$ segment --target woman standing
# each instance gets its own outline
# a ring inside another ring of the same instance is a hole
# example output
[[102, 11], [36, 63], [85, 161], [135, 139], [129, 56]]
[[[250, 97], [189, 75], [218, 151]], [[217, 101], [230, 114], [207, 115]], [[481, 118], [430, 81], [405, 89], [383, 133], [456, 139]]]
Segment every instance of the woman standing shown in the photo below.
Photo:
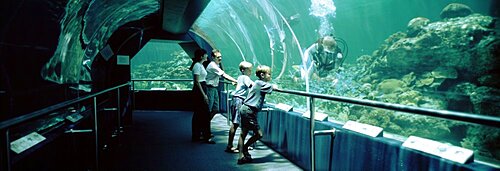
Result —
[[206, 77], [207, 73], [202, 63], [206, 61], [208, 56], [206, 51], [202, 49], [195, 50], [193, 61], [190, 68], [193, 75], [193, 87], [192, 91], [194, 104], [193, 108], [192, 131], [192, 141], [194, 142], [202, 140], [210, 144], [216, 143], [210, 139], [211, 135], [209, 121], [208, 98], [206, 92], [207, 92], [206, 81]]

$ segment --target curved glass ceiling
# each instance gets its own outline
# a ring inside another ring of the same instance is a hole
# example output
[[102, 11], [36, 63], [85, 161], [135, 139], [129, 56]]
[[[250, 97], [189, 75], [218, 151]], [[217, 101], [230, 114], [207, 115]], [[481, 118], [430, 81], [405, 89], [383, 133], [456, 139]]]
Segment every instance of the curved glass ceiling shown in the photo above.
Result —
[[212, 0], [195, 23], [196, 32], [208, 35], [209, 40], [215, 48], [221, 49], [226, 57], [223, 62], [228, 66], [236, 66], [240, 61], [245, 60], [258, 64], [273, 65], [273, 78], [279, 78], [294, 65], [301, 65], [303, 51], [322, 36], [332, 34], [345, 41], [345, 46], [349, 51], [344, 62], [354, 62], [360, 55], [371, 55], [390, 35], [399, 31], [405, 31], [409, 21], [416, 17], [424, 17], [434, 21], [439, 20], [439, 14], [444, 7], [452, 2], [463, 3], [469, 6], [476, 12], [484, 14], [489, 14], [491, 2], [469, 0], [455, 1], [449, 0], [433, 2], [414, 0], [409, 1], [389, 0], [375, 0], [371, 1], [361, 0], [301, 0], [292, 2], [288, 0]]

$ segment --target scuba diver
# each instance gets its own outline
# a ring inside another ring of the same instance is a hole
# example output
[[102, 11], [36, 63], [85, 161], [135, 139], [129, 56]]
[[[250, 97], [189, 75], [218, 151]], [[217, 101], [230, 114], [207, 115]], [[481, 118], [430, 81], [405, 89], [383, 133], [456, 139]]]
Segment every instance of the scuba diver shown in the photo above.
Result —
[[[344, 40], [339, 38], [335, 38], [332, 34], [319, 39], [318, 41], [305, 50], [304, 55], [307, 60], [313, 60], [307, 63], [313, 64], [307, 67], [307, 71], [311, 71], [313, 67], [314, 67], [319, 77], [325, 77], [332, 70], [336, 72], [340, 69], [342, 64], [345, 59], [347, 52], [347, 46]], [[344, 50], [339, 47], [337, 42], [340, 42]], [[345, 53], [344, 56], [343, 50]]]

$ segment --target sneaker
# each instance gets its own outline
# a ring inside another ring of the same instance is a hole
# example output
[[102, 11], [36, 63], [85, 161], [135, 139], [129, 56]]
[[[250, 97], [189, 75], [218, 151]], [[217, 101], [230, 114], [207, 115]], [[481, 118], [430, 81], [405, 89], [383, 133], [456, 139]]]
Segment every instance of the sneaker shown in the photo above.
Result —
[[228, 145], [224, 151], [228, 153], [240, 153], [238, 152], [240, 151], [235, 148], [229, 146]]
[[251, 155], [247, 152], [243, 152], [243, 154], [246, 159], [251, 162], [253, 160]]
[[241, 165], [240, 164], [250, 163], [252, 161], [250, 160], [245, 156], [243, 157], [239, 159], [238, 158], [237, 164]]

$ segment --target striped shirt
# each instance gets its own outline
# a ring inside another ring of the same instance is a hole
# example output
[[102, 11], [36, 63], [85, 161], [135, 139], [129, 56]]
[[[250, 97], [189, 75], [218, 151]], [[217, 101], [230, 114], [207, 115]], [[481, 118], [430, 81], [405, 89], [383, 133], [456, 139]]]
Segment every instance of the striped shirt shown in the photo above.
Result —
[[272, 91], [273, 90], [272, 85], [271, 83], [265, 82], [261, 80], [256, 80], [254, 84], [250, 89], [248, 95], [244, 101], [244, 103], [245, 105], [257, 108], [259, 111], [261, 110], [264, 102], [265, 96], [266, 94], [270, 94]]

